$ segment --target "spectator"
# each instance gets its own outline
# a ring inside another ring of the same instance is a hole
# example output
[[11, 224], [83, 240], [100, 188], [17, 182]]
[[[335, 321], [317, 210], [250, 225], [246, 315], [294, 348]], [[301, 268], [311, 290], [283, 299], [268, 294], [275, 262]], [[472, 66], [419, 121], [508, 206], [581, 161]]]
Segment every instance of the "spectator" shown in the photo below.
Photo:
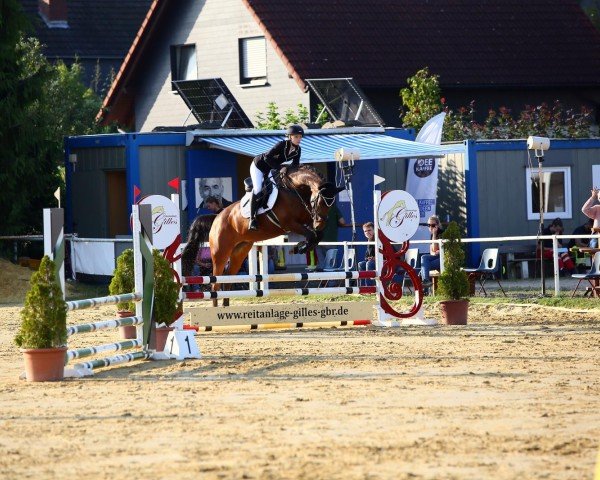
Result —
[[[576, 272], [575, 265], [568, 252], [560, 253], [558, 260], [559, 268], [562, 273], [569, 273], [571, 274]], [[553, 235], [562, 235], [564, 230], [562, 221], [559, 217], [552, 221], [551, 225], [542, 231], [542, 235], [546, 236]], [[553, 254], [552, 239], [544, 239], [542, 243], [543, 247], [543, 251], [542, 258], [553, 260]], [[559, 238], [558, 242], [562, 247], [562, 240]], [[538, 248], [538, 256], [539, 254], [539, 246]]]
[[[329, 210], [327, 221], [322, 236], [321, 242], [338, 242], [338, 227], [351, 227], [351, 224], [347, 224], [335, 202]], [[324, 246], [318, 245], [315, 249], [317, 253], [317, 270], [323, 270], [327, 250], [336, 247], [323, 245]]]
[[[361, 271], [371, 270], [375, 270], [375, 245], [368, 245], [366, 251], [365, 260], [358, 263], [358, 270]], [[368, 222], [363, 225], [363, 232], [368, 242], [374, 242], [374, 226], [373, 222]], [[364, 285], [370, 286], [375, 285], [374, 280], [370, 279], [364, 280]]]
[[[428, 294], [429, 288], [432, 284], [430, 276], [430, 270], [440, 270], [440, 259], [439, 244], [433, 241], [430, 245], [430, 253], [421, 256], [421, 263], [423, 279], [424, 293]], [[441, 238], [443, 231], [438, 215], [431, 215], [427, 222], [431, 240], [437, 240]]]
[[211, 195], [211, 196], [206, 197], [204, 201], [204, 208], [205, 208], [216, 214], [223, 210], [220, 199], [216, 197]]
[[[577, 227], [573, 230], [572, 235], [590, 235], [592, 232], [593, 220], [589, 217], [585, 223]], [[573, 247], [584, 248], [589, 246], [590, 239], [586, 238], [578, 238], [574, 239], [571, 239], [568, 244], [568, 248], [570, 249]]]
[[[582, 208], [582, 213], [592, 220], [593, 220], [593, 224], [592, 228], [597, 230], [600, 226], [600, 205], [593, 205], [595, 200], [600, 200], [599, 191], [595, 186], [591, 191], [591, 195], [589, 199], [585, 202]], [[589, 247], [594, 248], [598, 248], [598, 239], [594, 238], [589, 241]]]

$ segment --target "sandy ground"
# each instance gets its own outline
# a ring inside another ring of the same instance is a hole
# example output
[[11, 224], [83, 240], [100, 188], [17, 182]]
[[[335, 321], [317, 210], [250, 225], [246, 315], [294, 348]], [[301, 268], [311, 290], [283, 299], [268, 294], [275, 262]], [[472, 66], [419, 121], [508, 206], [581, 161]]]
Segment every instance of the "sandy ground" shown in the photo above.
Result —
[[[11, 341], [18, 326], [18, 306], [0, 307], [0, 479], [108, 478], [231, 479], [592, 479], [600, 438], [600, 312], [573, 311], [529, 306], [472, 306], [468, 327], [415, 327], [382, 331], [365, 327], [243, 333], [202, 334], [196, 337], [204, 357], [200, 360], [144, 362], [101, 370], [93, 377], [53, 383], [29, 383], [18, 379], [22, 366], [21, 354]], [[114, 317], [114, 306], [69, 313], [70, 324]], [[117, 340], [114, 330], [74, 337], [74, 347]], [[427, 316], [440, 318], [433, 306]]]

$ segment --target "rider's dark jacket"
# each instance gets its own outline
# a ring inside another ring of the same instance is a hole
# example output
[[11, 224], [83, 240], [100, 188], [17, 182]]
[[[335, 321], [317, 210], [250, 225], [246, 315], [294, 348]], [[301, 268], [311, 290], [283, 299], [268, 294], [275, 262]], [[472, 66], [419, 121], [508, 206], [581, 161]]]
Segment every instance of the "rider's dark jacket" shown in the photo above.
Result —
[[299, 166], [301, 154], [301, 150], [300, 145], [296, 147], [292, 154], [290, 151], [292, 144], [290, 140], [285, 140], [277, 143], [267, 152], [259, 155], [254, 158], [253, 161], [258, 169], [266, 175], [272, 169], [279, 169], [284, 162], [292, 161], [292, 166]]

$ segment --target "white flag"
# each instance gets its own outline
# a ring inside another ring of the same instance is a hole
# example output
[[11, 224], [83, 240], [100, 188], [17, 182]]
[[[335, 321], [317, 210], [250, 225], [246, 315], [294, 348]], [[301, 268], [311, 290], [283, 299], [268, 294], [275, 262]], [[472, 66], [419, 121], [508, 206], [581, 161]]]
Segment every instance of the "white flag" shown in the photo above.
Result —
[[61, 206], [60, 197], [60, 188], [59, 186], [55, 192], [54, 191], [54, 196], [58, 201], [58, 208], [62, 207]]
[[[419, 159], [410, 159], [407, 175], [406, 187], [406, 191], [414, 197], [419, 207], [420, 215], [420, 219], [419, 223], [426, 223], [428, 217], [436, 213], [438, 173], [438, 165], [439, 159], [433, 158], [421, 158]], [[431, 118], [423, 127], [422, 127], [417, 136], [415, 141], [433, 145], [439, 145], [441, 141], [444, 120], [446, 114], [443, 112]], [[429, 239], [430, 235], [427, 227], [420, 225], [413, 238], [414, 240]], [[427, 253], [429, 250], [427, 245], [419, 245], [420, 251]]]

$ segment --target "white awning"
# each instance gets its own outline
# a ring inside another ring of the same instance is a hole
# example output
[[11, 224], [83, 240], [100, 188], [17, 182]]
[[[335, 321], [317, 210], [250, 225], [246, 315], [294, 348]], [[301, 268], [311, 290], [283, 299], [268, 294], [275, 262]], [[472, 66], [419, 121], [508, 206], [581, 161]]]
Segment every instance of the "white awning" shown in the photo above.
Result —
[[[306, 135], [301, 142], [302, 153], [301, 162], [310, 163], [334, 161], [334, 152], [340, 148], [349, 149], [357, 149], [360, 153], [360, 160], [390, 159], [399, 158], [426, 158], [443, 156], [449, 151], [441, 147], [400, 139], [381, 133], [331, 134], [322, 134], [315, 135]], [[236, 153], [254, 157], [269, 150], [277, 142], [284, 139], [284, 135], [247, 135], [212, 136], [204, 135], [194, 137], [194, 143], [199, 144], [206, 142], [212, 147]]]

